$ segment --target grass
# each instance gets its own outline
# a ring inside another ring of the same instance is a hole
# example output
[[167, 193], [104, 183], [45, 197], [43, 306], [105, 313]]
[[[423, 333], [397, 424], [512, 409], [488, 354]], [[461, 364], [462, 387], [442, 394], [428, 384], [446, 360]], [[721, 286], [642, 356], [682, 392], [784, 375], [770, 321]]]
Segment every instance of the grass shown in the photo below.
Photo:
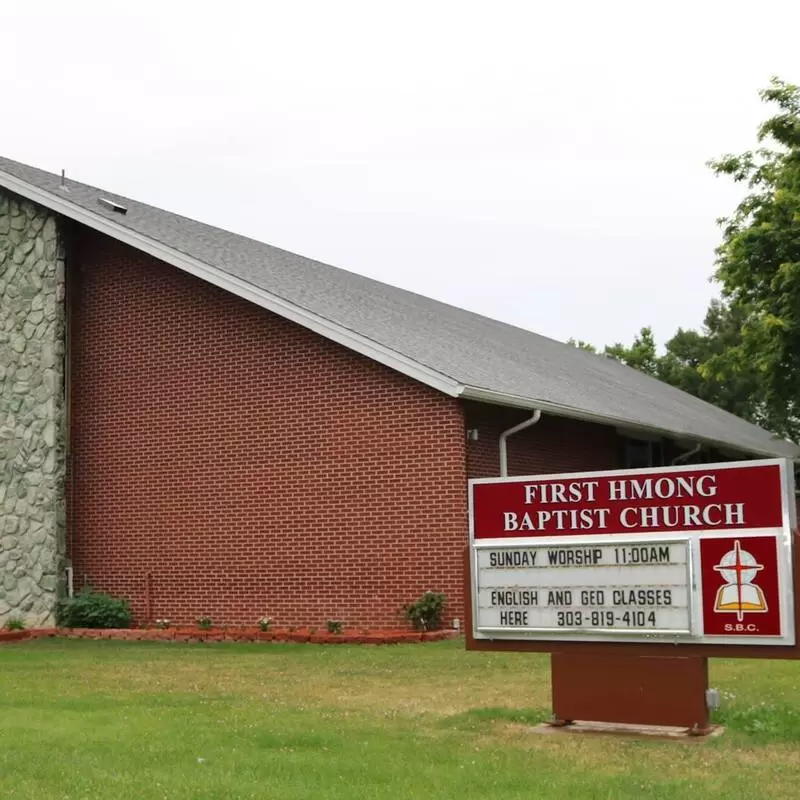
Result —
[[387, 647], [222, 644], [207, 646], [154, 643], [39, 640], [0, 647], [0, 798], [9, 799], [158, 798], [312, 798], [423, 799], [472, 798], [683, 798], [693, 795], [727, 798], [796, 798], [800, 792], [800, 666], [790, 662], [712, 661], [712, 683], [726, 694], [718, 720], [729, 726], [723, 736], [702, 744], [636, 741], [605, 737], [536, 735], [529, 728], [549, 716], [549, 669], [547, 656], [525, 654], [465, 653], [461, 641]]

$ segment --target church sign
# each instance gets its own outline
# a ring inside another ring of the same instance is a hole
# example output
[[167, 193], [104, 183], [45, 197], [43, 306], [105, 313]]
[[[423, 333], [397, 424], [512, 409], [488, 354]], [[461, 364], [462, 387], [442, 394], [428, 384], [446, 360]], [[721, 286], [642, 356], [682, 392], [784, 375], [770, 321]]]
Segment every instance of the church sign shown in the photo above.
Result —
[[792, 567], [792, 533], [795, 526], [793, 470], [784, 459], [641, 470], [470, 480], [470, 552], [472, 637], [477, 641], [638, 642], [681, 644], [795, 645], [795, 630]]

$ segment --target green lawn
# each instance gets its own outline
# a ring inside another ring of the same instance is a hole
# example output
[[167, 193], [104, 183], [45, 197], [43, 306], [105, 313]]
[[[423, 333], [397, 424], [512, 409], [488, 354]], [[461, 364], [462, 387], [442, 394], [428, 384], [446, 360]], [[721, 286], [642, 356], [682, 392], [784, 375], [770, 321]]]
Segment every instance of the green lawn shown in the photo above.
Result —
[[548, 716], [548, 657], [523, 654], [465, 653], [461, 641], [387, 647], [217, 644], [211, 645], [41, 640], [0, 646], [0, 799], [165, 798], [424, 798], [644, 798], [733, 797], [751, 800], [800, 797], [800, 666], [790, 662], [712, 662], [712, 684], [728, 694], [718, 719], [729, 727], [723, 736], [703, 744], [633, 741], [601, 736], [534, 734], [530, 727]]

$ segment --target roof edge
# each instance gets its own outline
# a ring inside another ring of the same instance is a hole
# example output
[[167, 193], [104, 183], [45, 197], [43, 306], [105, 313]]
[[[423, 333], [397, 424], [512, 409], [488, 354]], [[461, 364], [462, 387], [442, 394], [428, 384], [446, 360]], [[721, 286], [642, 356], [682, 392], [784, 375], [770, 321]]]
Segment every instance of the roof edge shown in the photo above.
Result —
[[396, 351], [312, 312], [160, 242], [95, 213], [0, 170], [0, 186], [54, 212], [102, 233], [295, 323], [368, 358], [452, 397], [459, 397], [464, 387], [453, 378], [405, 356]]
[[627, 419], [592, 412], [556, 403], [463, 384], [454, 378], [350, 329], [213, 266], [95, 212], [78, 205], [54, 192], [39, 187], [0, 169], [0, 186], [36, 204], [134, 248], [309, 330], [352, 351], [451, 397], [527, 409], [538, 409], [559, 416], [595, 423], [708, 444], [724, 452], [771, 457], [778, 455], [800, 461], [800, 449], [796, 448], [794, 457], [779, 453], [780, 440], [776, 441], [777, 448], [740, 447], [728, 442], [634, 422]]
[[773, 458], [777, 457], [788, 458], [797, 461], [800, 457], [781, 454], [774, 450], [738, 447], [726, 442], [707, 437], [702, 437], [682, 431], [677, 431], [651, 426], [626, 419], [598, 414], [573, 407], [496, 391], [474, 386], [465, 386], [459, 397], [463, 399], [531, 410], [537, 409], [558, 416], [646, 433], [657, 434], [684, 441], [688, 440], [712, 446], [724, 453], [738, 453]]

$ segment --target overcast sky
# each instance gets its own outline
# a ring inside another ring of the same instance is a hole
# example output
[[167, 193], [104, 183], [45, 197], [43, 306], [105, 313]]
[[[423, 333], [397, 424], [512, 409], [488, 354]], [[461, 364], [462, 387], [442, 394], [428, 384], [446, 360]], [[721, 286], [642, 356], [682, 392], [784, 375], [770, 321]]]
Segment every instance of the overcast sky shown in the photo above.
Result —
[[648, 323], [663, 341], [679, 326], [698, 326], [712, 293], [713, 250], [720, 236], [714, 219], [732, 210], [740, 191], [704, 167], [708, 158], [753, 146], [756, 127], [767, 111], [756, 95], [773, 74], [800, 82], [800, 4], [793, 2], [527, 2], [290, 0], [251, 2], [40, 2], [3, 4], [1, 22], [3, 75], [1, 154], [174, 211], [560, 339], [572, 336], [601, 344], [630, 339]]

